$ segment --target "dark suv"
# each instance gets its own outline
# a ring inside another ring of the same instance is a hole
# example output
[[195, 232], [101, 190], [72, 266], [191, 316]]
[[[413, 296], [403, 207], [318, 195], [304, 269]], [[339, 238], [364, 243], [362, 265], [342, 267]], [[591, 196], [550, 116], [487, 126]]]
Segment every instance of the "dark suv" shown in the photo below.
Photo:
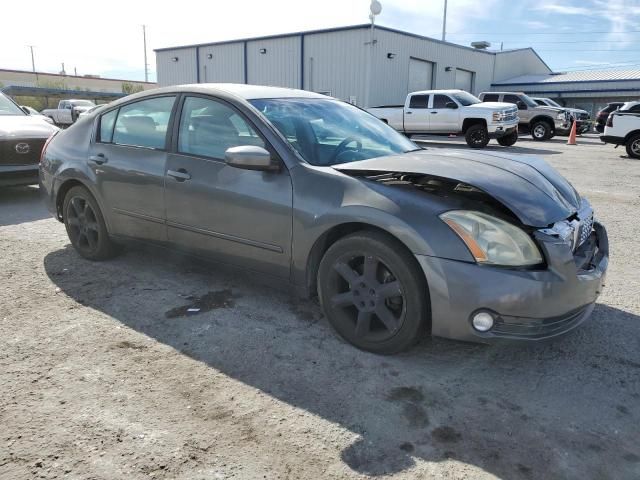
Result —
[[624, 102], [613, 102], [607, 104], [607, 106], [602, 109], [597, 113], [594, 126], [595, 130], [599, 133], [603, 133], [607, 119], [610, 113], [618, 109], [624, 105]]

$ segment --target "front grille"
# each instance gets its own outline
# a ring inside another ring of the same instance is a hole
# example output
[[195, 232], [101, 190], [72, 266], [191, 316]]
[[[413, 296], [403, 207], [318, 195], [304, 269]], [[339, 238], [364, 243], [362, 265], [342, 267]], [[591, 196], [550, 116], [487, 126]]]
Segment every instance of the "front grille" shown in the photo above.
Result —
[[41, 151], [47, 139], [18, 139], [13, 138], [6, 140], [0, 140], [0, 165], [30, 165], [39, 163]]
[[504, 117], [503, 116], [504, 121], [509, 122], [515, 120], [517, 117], [517, 109], [512, 109], [514, 110], [509, 110], [505, 112]]
[[491, 332], [496, 336], [514, 338], [526, 338], [530, 339], [543, 338], [555, 335], [571, 329], [579, 323], [584, 318], [584, 314], [589, 306], [586, 306], [559, 317], [544, 319], [528, 319], [517, 317], [513, 317], [501, 316], [497, 318], [494, 326]]
[[581, 220], [579, 233], [578, 235], [578, 239], [576, 247], [578, 247], [584, 243], [588, 239], [591, 234], [593, 230], [594, 218], [592, 213], [585, 219]]

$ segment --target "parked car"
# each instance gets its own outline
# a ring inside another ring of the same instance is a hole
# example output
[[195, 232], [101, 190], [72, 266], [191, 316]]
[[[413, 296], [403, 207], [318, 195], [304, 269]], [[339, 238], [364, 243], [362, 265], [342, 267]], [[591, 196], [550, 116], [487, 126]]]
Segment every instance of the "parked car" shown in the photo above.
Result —
[[462, 134], [470, 148], [484, 148], [489, 142], [490, 138], [496, 138], [500, 145], [511, 146], [515, 144], [518, 138], [517, 131], [518, 120], [517, 109], [508, 104], [482, 102], [471, 94], [461, 90], [431, 90], [408, 93], [404, 106], [392, 106], [376, 107], [368, 109], [370, 113], [387, 123], [396, 130], [410, 136], [414, 134]]
[[604, 134], [600, 137], [603, 142], [613, 144], [617, 146], [621, 145], [625, 145], [627, 153], [631, 158], [640, 158], [640, 102], [628, 102], [620, 109], [610, 113], [605, 127]]
[[557, 132], [565, 130], [570, 127], [571, 117], [567, 110], [560, 108], [539, 105], [524, 93], [510, 92], [484, 92], [479, 95], [480, 99], [484, 101], [497, 101], [515, 104], [518, 108], [519, 128], [522, 133], [527, 133], [531, 134], [534, 140], [541, 141], [550, 140]]
[[22, 106], [19, 108], [22, 108], [25, 113], [35, 118], [45, 121], [50, 124], [53, 125], [54, 123], [52, 119], [39, 113], [38, 111], [31, 107], [27, 106]]
[[602, 109], [597, 113], [594, 127], [596, 132], [600, 133], [604, 132], [606, 122], [608, 117], [610, 113], [618, 109], [624, 105], [624, 102], [612, 102], [607, 104], [607, 106]]
[[56, 132], [57, 128], [39, 119], [26, 114], [24, 110], [11, 99], [0, 92], [0, 187], [27, 185], [38, 183], [38, 164], [43, 146], [49, 137]]
[[40, 172], [41, 184], [49, 210], [64, 224], [74, 249], [85, 259], [104, 260], [114, 255], [114, 243], [129, 238], [161, 244], [281, 278], [303, 295], [317, 293], [328, 320], [340, 335], [360, 349], [389, 354], [405, 349], [426, 333], [461, 340], [489, 342], [501, 339], [537, 340], [562, 334], [581, 324], [590, 314], [602, 286], [609, 258], [606, 229], [594, 219], [592, 208], [560, 174], [539, 157], [422, 148], [371, 115], [349, 104], [308, 91], [247, 85], [203, 84], [167, 87], [128, 96], [55, 136], [45, 149]]
[[[591, 129], [591, 114], [585, 110], [576, 108], [564, 107], [559, 104], [550, 98], [540, 97], [531, 97], [538, 105], [554, 107], [567, 110], [571, 115], [573, 119], [577, 122], [576, 129], [577, 133], [581, 134], [589, 132]], [[557, 130], [558, 135], [569, 135], [572, 127], [572, 123], [570, 123], [569, 128], [565, 130]]]
[[71, 99], [69, 100], [61, 100], [58, 105], [58, 109], [46, 109], [41, 112], [41, 114], [51, 118], [56, 125], [65, 126], [73, 124], [81, 113], [96, 106], [92, 101], [86, 100]]

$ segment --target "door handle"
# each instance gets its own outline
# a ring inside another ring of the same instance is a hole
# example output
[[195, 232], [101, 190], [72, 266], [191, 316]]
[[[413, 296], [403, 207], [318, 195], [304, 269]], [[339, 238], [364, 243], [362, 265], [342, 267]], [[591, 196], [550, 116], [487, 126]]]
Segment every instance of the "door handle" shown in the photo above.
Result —
[[438, 114], [438, 112], [436, 111], [433, 111], [429, 113], [433, 114]]
[[88, 157], [88, 160], [98, 165], [102, 165], [108, 161], [108, 159], [104, 154], [100, 153], [96, 155], [92, 155]]
[[409, 115], [413, 113], [412, 111], [409, 111], [405, 112], [405, 114]]
[[171, 170], [167, 170], [167, 175], [172, 177], [181, 182], [184, 181], [189, 180], [191, 179], [191, 175], [184, 169], [178, 169], [177, 171]]

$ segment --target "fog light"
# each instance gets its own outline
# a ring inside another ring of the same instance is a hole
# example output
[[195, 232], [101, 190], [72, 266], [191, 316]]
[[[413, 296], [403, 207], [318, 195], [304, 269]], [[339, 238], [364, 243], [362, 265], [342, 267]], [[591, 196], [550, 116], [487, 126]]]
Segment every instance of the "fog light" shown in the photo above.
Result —
[[473, 327], [477, 330], [481, 332], [486, 332], [492, 328], [494, 323], [494, 319], [493, 319], [492, 315], [487, 312], [479, 312], [474, 315], [472, 321]]

